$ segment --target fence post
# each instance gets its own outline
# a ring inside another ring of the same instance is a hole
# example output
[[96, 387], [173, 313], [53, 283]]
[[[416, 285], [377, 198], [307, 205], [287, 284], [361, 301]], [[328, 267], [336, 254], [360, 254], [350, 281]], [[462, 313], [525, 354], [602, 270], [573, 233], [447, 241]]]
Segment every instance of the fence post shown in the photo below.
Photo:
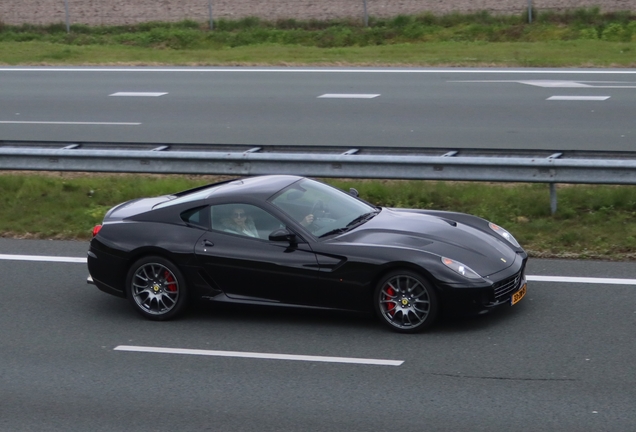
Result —
[[208, 0], [209, 21], [209, 29], [212, 30], [213, 30], [213, 25], [212, 6], [212, 0]]
[[367, 5], [367, 1], [365, 0], [363, 0], [364, 14], [364, 26], [367, 27], [368, 27], [368, 20]]
[[70, 33], [70, 24], [68, 4], [68, 0], [64, 0], [65, 6], [65, 11], [66, 29], [67, 33]]

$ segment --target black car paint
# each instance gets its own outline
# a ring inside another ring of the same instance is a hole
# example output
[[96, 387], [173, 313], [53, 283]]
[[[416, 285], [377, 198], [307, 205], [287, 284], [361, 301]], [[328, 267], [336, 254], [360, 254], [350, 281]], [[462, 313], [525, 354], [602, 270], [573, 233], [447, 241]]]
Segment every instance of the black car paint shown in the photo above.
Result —
[[[525, 251], [509, 244], [488, 228], [488, 222], [474, 216], [450, 212], [384, 208], [378, 215], [362, 225], [344, 234], [318, 238], [267, 201], [279, 190], [301, 179], [293, 176], [267, 176], [227, 183], [202, 201], [187, 201], [176, 205], [156, 206], [181, 194], [131, 201], [114, 208], [108, 214], [101, 229], [91, 242], [88, 261], [89, 272], [96, 286], [106, 292], [125, 297], [126, 274], [134, 261], [145, 255], [160, 255], [175, 263], [185, 275], [192, 296], [212, 300], [291, 305], [368, 311], [372, 310], [371, 294], [378, 280], [394, 268], [412, 269], [433, 283], [443, 306], [448, 309], [479, 313], [509, 302], [509, 298], [497, 302], [492, 295], [492, 284], [523, 272], [527, 259]], [[297, 239], [293, 243], [250, 239], [186, 223], [180, 218], [183, 212], [193, 208], [236, 201], [261, 207], [285, 222]], [[470, 266], [484, 277], [477, 281], [468, 280], [442, 264], [440, 256], [449, 256]]]

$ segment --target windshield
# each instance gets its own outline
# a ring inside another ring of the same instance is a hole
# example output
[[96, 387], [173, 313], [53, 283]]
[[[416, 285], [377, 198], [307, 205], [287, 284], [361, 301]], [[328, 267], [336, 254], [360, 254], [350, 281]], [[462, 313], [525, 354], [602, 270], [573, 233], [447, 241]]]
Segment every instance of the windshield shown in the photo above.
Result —
[[347, 231], [365, 222], [377, 213], [378, 209], [367, 204], [340, 190], [316, 181], [304, 179], [289, 186], [278, 193], [271, 200], [272, 204], [302, 225], [318, 237]]

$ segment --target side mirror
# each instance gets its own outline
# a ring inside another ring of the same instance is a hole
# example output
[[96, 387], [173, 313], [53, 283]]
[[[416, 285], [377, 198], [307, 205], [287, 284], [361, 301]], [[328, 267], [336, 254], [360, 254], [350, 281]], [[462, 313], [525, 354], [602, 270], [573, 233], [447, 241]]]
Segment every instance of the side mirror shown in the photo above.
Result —
[[351, 195], [355, 197], [358, 197], [359, 196], [359, 192], [354, 188], [350, 188], [349, 193]]
[[280, 228], [272, 232], [269, 236], [269, 241], [282, 242], [296, 243], [296, 234], [292, 233], [286, 229]]

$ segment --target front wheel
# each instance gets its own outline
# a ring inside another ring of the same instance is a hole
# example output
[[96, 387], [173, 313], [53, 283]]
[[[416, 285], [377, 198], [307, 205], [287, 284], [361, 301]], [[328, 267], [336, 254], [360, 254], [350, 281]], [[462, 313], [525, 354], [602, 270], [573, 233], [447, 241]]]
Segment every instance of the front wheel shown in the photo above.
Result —
[[435, 291], [427, 281], [416, 273], [406, 270], [391, 272], [380, 280], [374, 292], [374, 304], [376, 312], [380, 319], [393, 330], [402, 333], [415, 333], [431, 326], [436, 319], [439, 307]]
[[187, 289], [185, 281], [179, 269], [169, 260], [156, 256], [149, 256], [140, 259], [133, 264], [128, 272], [126, 286], [128, 298], [136, 310], [147, 318], [154, 320], [167, 320], [175, 317], [184, 311], [187, 301]]

